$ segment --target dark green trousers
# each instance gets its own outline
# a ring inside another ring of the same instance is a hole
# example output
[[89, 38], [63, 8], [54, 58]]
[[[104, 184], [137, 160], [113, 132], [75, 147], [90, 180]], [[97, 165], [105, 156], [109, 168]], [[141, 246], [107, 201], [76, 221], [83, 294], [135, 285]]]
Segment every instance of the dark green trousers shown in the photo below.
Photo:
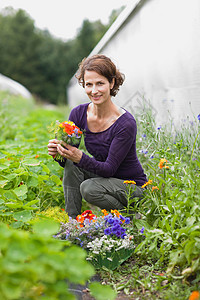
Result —
[[[84, 170], [78, 167], [73, 163], [69, 160], [67, 160], [64, 169], [63, 185], [65, 201], [65, 208], [67, 213], [74, 219], [78, 214], [81, 214], [82, 198], [84, 198], [87, 202], [100, 208], [105, 209], [109, 211], [112, 209], [123, 210], [127, 205], [127, 184], [124, 184], [124, 179], [112, 178], [104, 178], [90, 172]], [[137, 197], [142, 198], [143, 193], [143, 189], [139, 186], [135, 186], [135, 188], [131, 198]]]

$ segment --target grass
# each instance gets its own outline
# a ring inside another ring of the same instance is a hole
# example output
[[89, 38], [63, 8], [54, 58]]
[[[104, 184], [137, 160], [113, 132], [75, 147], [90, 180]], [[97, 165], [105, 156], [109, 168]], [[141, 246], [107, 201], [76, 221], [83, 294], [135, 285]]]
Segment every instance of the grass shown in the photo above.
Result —
[[[132, 223], [136, 250], [130, 259], [113, 271], [105, 269], [98, 270], [103, 283], [110, 285], [118, 294], [118, 298], [126, 299], [189, 299], [190, 294], [195, 290], [199, 290], [200, 280], [200, 187], [200, 166], [199, 153], [200, 147], [199, 134], [200, 124], [196, 115], [193, 121], [187, 120], [178, 128], [174, 127], [172, 119], [165, 127], [157, 127], [150, 111], [144, 109], [135, 115], [138, 127], [137, 144], [138, 156], [148, 177], [152, 181], [148, 184], [144, 199], [139, 202], [135, 203], [135, 212], [140, 213], [141, 219], [136, 218], [134, 213]], [[68, 118], [69, 108], [57, 107], [53, 111], [7, 93], [0, 93], [0, 114], [1, 119], [0, 132], [0, 220], [13, 228], [31, 230], [34, 219], [43, 212], [51, 211], [59, 207], [64, 208], [64, 197], [62, 187], [62, 169], [47, 155], [47, 144], [50, 137], [48, 126], [57, 119], [62, 121]], [[90, 208], [84, 200], [83, 210]], [[142, 240], [139, 233], [143, 227], [144, 232]], [[156, 187], [152, 192], [152, 187]]]

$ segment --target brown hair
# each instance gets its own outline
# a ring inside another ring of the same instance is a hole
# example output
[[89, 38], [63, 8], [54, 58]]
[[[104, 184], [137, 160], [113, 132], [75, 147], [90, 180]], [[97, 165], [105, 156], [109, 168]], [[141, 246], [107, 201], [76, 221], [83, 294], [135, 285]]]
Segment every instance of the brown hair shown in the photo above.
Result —
[[114, 85], [112, 89], [110, 91], [110, 95], [112, 96], [116, 96], [120, 86], [121, 85], [123, 84], [125, 77], [116, 67], [114, 63], [111, 60], [111, 59], [106, 56], [101, 54], [97, 54], [90, 57], [84, 58], [79, 65], [79, 68], [75, 76], [78, 80], [79, 84], [83, 87], [85, 86], [84, 77], [85, 71], [94, 71], [101, 75], [102, 76], [106, 77], [111, 84], [114, 77], [115, 80]]

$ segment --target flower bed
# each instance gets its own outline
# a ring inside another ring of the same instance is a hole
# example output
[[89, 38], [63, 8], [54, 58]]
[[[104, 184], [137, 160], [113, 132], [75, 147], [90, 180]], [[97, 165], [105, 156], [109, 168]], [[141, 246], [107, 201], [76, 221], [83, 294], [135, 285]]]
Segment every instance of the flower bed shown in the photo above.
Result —
[[62, 223], [61, 226], [60, 232], [53, 237], [58, 239], [71, 241], [72, 243], [80, 246], [88, 252], [87, 260], [90, 260], [93, 265], [97, 268], [105, 267], [109, 269], [113, 270], [130, 257], [134, 250], [135, 246], [133, 241], [133, 237], [130, 232], [131, 227], [130, 224], [130, 218], [125, 217], [116, 210], [111, 210], [110, 214], [106, 210], [102, 210], [102, 215], [98, 216], [94, 215], [91, 210], [87, 210], [75, 219], [70, 218], [68, 223]]

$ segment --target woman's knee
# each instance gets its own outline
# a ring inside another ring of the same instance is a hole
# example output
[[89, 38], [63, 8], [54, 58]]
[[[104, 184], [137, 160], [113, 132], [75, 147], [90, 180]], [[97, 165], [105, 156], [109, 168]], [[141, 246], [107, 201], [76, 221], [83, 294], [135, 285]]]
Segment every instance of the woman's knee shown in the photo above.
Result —
[[93, 203], [92, 198], [93, 200], [96, 194], [95, 191], [95, 185], [92, 181], [91, 179], [86, 179], [88, 180], [85, 180], [81, 183], [80, 187], [80, 191], [82, 196], [86, 201], [91, 203], [92, 201]]

